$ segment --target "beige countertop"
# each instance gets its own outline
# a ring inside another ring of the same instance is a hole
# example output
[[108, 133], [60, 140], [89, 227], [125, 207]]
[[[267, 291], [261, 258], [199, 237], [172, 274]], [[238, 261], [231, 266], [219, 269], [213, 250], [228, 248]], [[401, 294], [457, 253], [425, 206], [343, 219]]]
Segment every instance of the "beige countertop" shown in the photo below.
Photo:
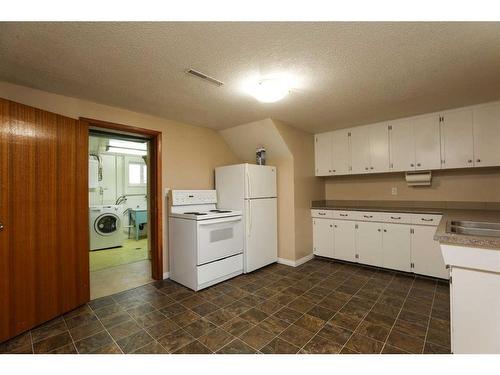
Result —
[[441, 214], [442, 218], [437, 227], [434, 239], [444, 244], [485, 248], [490, 249], [500, 250], [500, 238], [496, 237], [480, 236], [474, 236], [455, 233], [448, 233], [446, 230], [448, 222], [454, 220], [464, 220], [490, 222], [500, 223], [500, 204], [496, 203], [478, 202], [433, 202], [399, 201], [324, 201], [313, 201], [311, 205], [312, 209], [348, 210], [367, 211], [392, 212], [436, 214]]

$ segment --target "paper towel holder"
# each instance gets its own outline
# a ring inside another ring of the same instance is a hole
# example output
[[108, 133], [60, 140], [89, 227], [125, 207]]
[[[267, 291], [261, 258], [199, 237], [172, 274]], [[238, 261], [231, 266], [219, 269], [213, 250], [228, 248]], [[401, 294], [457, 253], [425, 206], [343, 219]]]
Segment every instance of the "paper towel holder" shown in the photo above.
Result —
[[431, 186], [432, 178], [432, 172], [430, 171], [407, 171], [405, 174], [405, 179], [407, 183], [408, 186]]

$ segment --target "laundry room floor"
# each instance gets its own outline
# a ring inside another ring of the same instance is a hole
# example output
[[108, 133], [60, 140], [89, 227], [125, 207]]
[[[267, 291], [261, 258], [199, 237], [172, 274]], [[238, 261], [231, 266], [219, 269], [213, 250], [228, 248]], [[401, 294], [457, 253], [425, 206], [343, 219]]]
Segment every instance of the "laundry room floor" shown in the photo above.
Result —
[[450, 353], [450, 324], [449, 287], [448, 282], [373, 268], [318, 259], [314, 259], [296, 268], [275, 264], [249, 274], [237, 277], [196, 293], [170, 280], [157, 281], [137, 288], [94, 300], [79, 308], [0, 345], [0, 353], [247, 353], [338, 353], [342, 354], [373, 353]]

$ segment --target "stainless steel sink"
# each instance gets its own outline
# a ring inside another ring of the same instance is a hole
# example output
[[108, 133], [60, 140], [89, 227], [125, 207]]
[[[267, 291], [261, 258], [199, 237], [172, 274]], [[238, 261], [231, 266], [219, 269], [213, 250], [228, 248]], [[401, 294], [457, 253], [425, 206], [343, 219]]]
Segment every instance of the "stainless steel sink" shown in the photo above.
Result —
[[447, 222], [447, 232], [465, 235], [477, 236], [500, 237], [500, 223], [485, 222], [473, 221], [452, 221]]

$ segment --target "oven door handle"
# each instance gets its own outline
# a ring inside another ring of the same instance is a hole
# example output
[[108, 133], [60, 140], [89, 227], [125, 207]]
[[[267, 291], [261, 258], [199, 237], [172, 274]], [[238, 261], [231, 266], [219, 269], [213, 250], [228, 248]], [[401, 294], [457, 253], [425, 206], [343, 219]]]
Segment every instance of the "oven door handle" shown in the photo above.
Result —
[[201, 226], [206, 226], [224, 223], [237, 222], [242, 220], [242, 219], [241, 215], [240, 217], [227, 219], [210, 220], [204, 221], [200, 221], [198, 224]]

